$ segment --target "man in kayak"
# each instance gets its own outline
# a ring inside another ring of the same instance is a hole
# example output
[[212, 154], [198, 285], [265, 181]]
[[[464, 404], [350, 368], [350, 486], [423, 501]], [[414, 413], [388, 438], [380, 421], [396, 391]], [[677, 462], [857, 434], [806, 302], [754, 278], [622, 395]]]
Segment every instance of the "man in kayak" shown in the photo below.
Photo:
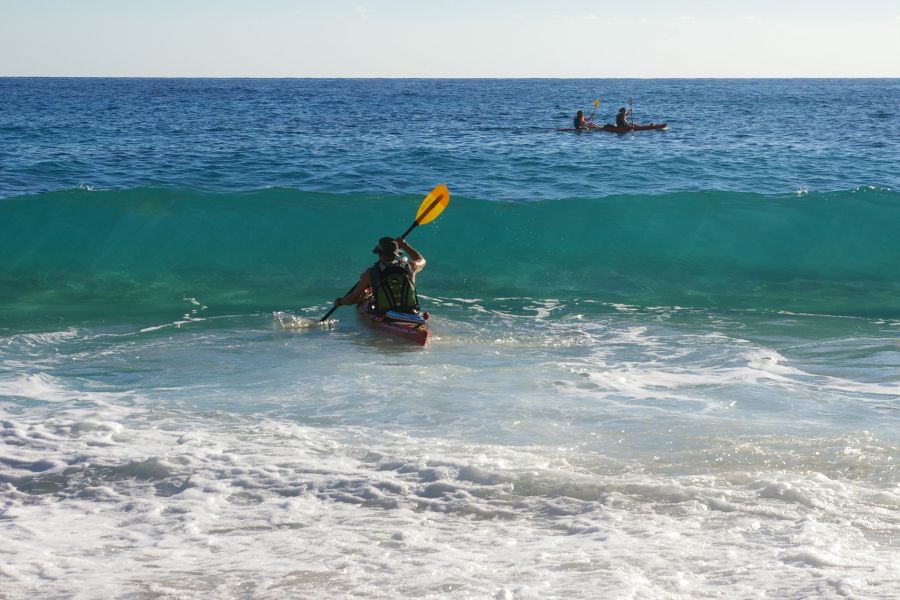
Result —
[[[337, 306], [355, 304], [365, 295], [367, 288], [372, 290], [373, 310], [376, 314], [382, 314], [390, 310], [400, 312], [409, 313], [418, 311], [419, 307], [415, 286], [415, 275], [425, 267], [426, 259], [402, 238], [382, 237], [372, 251], [379, 256], [379, 260], [373, 266], [362, 273], [358, 283], [350, 293], [335, 300]], [[409, 261], [400, 259], [401, 249], [408, 255]]]
[[575, 129], [578, 130], [592, 129], [598, 126], [592, 122], [592, 118], [590, 119], [586, 119], [582, 110], [578, 110], [574, 119], [573, 124]]
[[631, 114], [631, 109], [627, 110], [623, 107], [621, 107], [618, 112], [616, 116], [616, 127], [623, 128], [630, 128], [638, 124], [633, 122], [628, 122], [627, 116]]

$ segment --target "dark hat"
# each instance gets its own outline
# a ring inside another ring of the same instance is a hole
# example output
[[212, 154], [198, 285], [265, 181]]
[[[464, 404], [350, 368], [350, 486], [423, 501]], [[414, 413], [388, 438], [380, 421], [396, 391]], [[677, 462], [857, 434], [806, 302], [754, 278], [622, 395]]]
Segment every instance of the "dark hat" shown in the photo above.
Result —
[[627, 110], [623, 107], [621, 107], [618, 112], [624, 112]]
[[377, 245], [373, 248], [372, 252], [381, 256], [399, 256], [399, 246], [396, 240], [390, 237], [382, 237], [379, 241]]

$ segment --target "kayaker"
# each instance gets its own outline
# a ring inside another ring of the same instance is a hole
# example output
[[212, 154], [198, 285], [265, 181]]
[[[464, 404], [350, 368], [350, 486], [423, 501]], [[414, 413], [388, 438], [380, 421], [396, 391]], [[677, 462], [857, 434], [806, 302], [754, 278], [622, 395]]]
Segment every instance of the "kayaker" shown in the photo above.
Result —
[[631, 114], [631, 109], [627, 110], [623, 107], [621, 107], [618, 112], [616, 116], [616, 126], [622, 128], [629, 128], [634, 124], [627, 121], [627, 116]]
[[580, 130], [587, 129], [591, 129], [597, 127], [592, 121], [592, 119], [586, 119], [582, 110], [578, 110], [574, 119], [573, 124], [575, 129]]
[[[400, 312], [418, 312], [419, 306], [415, 286], [415, 275], [425, 267], [426, 259], [402, 238], [382, 237], [372, 252], [378, 255], [379, 259], [373, 266], [362, 273], [358, 283], [350, 293], [335, 300], [336, 306], [357, 304], [368, 288], [372, 290], [373, 308], [376, 313], [383, 313], [389, 310]], [[401, 260], [401, 250], [407, 254], [409, 260]]]

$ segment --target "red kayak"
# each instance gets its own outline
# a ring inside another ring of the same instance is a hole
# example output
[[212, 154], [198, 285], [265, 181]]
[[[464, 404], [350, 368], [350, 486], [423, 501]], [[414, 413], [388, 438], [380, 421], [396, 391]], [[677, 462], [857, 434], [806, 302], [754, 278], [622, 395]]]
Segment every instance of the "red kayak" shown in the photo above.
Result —
[[390, 311], [382, 316], [368, 312], [371, 305], [370, 300], [363, 300], [357, 304], [357, 311], [360, 319], [367, 325], [373, 329], [411, 341], [421, 345], [425, 345], [430, 335], [430, 329], [427, 323], [428, 313], [417, 314], [399, 313]]
[[605, 125], [600, 128], [602, 131], [616, 133], [626, 133], [634, 131], [662, 130], [667, 129], [667, 123], [655, 124], [636, 125], [629, 127], [619, 127], [611, 125]]
[[628, 133], [634, 131], [663, 130], [667, 129], [667, 123], [655, 124], [636, 125], [632, 127], [618, 127], [608, 124], [590, 129], [560, 128], [559, 131], [574, 132], [582, 132], [586, 133], [599, 131], [615, 133]]

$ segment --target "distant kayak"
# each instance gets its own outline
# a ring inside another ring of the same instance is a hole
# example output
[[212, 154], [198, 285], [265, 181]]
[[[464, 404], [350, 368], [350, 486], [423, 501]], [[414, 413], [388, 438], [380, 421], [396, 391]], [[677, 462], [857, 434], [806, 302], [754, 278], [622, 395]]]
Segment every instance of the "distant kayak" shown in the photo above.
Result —
[[562, 128], [558, 129], [558, 131], [583, 133], [598, 132], [623, 133], [628, 133], [634, 131], [665, 130], [667, 129], [667, 123], [654, 124], [650, 124], [640, 125], [636, 125], [632, 127], [617, 127], [609, 124], [602, 126], [590, 129]]
[[366, 325], [378, 331], [403, 338], [424, 346], [430, 336], [430, 329], [426, 321], [427, 315], [388, 312], [384, 315], [377, 315], [369, 312], [371, 302], [367, 299], [357, 304], [357, 311], [360, 318]]

